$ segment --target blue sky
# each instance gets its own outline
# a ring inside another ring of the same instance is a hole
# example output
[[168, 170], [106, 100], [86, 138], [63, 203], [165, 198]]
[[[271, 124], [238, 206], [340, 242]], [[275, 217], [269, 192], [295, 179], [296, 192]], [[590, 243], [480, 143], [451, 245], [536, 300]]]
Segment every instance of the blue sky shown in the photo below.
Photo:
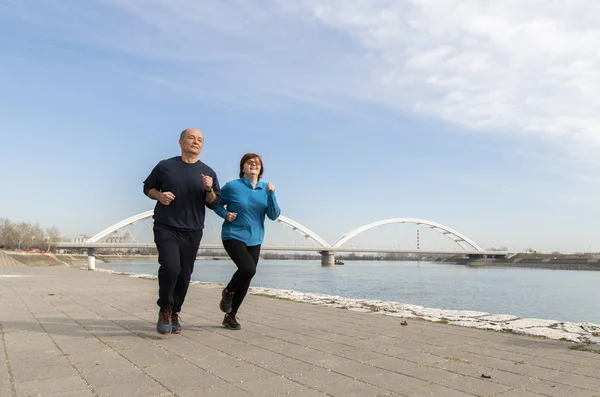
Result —
[[600, 217], [600, 112], [600, 54], [595, 50], [600, 39], [600, 6], [581, 1], [564, 5], [533, 0], [525, 6], [517, 2], [441, 1], [226, 1], [222, 2], [117, 0], [40, 2], [8, 0], [0, 3], [0, 165], [4, 189], [0, 199], [0, 217], [59, 227], [64, 235], [92, 234], [129, 216], [152, 208], [152, 202], [143, 196], [140, 184], [158, 160], [179, 154], [178, 133], [189, 126], [203, 130], [206, 142], [200, 158], [216, 170], [222, 183], [236, 177], [239, 158], [248, 150], [263, 155], [266, 179], [275, 184], [283, 214], [307, 226], [329, 241], [360, 225], [388, 218], [407, 217], [428, 219], [460, 231], [484, 247], [532, 248], [544, 251], [600, 251], [597, 228]]

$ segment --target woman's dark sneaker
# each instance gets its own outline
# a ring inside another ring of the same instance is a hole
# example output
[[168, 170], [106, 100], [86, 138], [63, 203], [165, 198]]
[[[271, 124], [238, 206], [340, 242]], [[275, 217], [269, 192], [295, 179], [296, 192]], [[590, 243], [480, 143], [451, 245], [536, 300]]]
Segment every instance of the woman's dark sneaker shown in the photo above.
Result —
[[227, 314], [226, 314], [222, 323], [226, 328], [233, 330], [239, 330], [241, 329], [241, 325], [239, 324], [234, 316]]
[[222, 298], [219, 304], [219, 307], [222, 312], [226, 313], [230, 313], [231, 311], [233, 296], [233, 292], [230, 292], [226, 290], [228, 289], [223, 289], [222, 294]]

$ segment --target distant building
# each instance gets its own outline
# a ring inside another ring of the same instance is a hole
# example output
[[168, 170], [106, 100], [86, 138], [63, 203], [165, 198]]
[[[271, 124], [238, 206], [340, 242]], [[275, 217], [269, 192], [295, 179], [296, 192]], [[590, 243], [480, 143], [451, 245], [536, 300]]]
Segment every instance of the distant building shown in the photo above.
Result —
[[74, 238], [73, 242], [76, 243], [82, 243], [89, 239], [89, 237], [85, 235], [78, 235], [78, 236]]

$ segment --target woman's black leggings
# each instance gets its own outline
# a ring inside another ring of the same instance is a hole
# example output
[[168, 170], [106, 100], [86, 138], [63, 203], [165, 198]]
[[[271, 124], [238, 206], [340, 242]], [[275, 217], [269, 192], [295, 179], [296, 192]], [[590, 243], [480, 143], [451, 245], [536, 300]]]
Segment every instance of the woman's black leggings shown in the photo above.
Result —
[[243, 242], [233, 239], [228, 240], [223, 240], [223, 246], [238, 269], [233, 276], [226, 288], [230, 292], [234, 293], [230, 315], [235, 315], [247, 293], [252, 279], [255, 274], [259, 258], [261, 245], [251, 246], [246, 246]]

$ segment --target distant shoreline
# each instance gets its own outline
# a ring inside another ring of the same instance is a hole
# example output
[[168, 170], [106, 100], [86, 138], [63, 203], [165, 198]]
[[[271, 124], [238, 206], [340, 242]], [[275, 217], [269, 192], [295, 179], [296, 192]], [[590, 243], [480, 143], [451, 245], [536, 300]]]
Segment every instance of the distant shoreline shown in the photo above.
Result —
[[[456, 265], [485, 268], [500, 268], [504, 267], [519, 268], [532, 268], [543, 269], [600, 271], [600, 258], [575, 258], [557, 257], [555, 258], [523, 258], [501, 259], [462, 259], [426, 260], [433, 262]], [[80, 254], [61, 254], [33, 253], [9, 251], [1, 251], [22, 264], [32, 266], [48, 266], [57, 265], [80, 266], [87, 264], [88, 256]], [[158, 255], [110, 255], [96, 254], [96, 263], [129, 262], [158, 262]], [[198, 256], [196, 260], [230, 260], [224, 256]], [[346, 265], [350, 265], [354, 261], [345, 259]], [[272, 259], [276, 260], [293, 260], [291, 259]]]

